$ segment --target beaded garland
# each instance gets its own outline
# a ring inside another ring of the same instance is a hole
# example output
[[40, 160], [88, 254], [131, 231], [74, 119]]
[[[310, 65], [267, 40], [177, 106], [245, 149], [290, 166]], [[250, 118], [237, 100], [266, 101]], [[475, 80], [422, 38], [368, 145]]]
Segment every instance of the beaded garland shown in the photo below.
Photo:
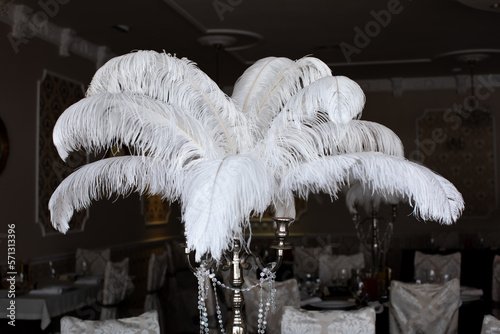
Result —
[[[260, 287], [259, 298], [258, 323], [258, 334], [264, 334], [266, 329], [267, 321], [267, 316], [270, 310], [274, 313], [276, 309], [275, 302], [275, 295], [276, 291], [275, 286], [275, 275], [270, 269], [266, 268], [260, 273], [260, 278], [259, 282], [249, 287], [243, 289], [230, 287], [217, 279], [214, 272], [209, 270], [205, 266], [201, 265], [195, 273], [198, 281], [198, 308], [200, 316], [200, 334], [208, 334], [210, 330], [209, 325], [208, 313], [206, 305], [206, 300], [208, 297], [208, 290], [210, 286], [209, 282], [212, 282], [216, 307], [217, 319], [220, 327], [221, 333], [225, 334], [225, 332], [221, 309], [218, 300], [216, 290], [217, 285], [225, 289], [236, 291], [249, 291], [258, 286]], [[269, 291], [266, 296], [266, 301], [264, 307], [264, 296], [263, 289], [265, 281], [269, 281]]]

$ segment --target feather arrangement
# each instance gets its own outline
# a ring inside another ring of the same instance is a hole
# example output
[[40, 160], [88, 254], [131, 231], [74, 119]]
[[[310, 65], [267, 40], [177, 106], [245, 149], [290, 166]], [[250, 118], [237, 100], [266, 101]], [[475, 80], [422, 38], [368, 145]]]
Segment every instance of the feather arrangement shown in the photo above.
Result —
[[391, 130], [379, 124], [360, 120], [365, 98], [360, 86], [348, 78], [333, 76], [329, 67], [318, 59], [308, 56], [295, 61], [285, 58], [270, 57], [259, 60], [238, 79], [231, 97], [226, 96], [209, 77], [191, 61], [152, 51], [139, 51], [112, 59], [97, 71], [84, 98], [63, 112], [55, 127], [53, 138], [61, 158], [66, 159], [70, 151], [81, 150], [93, 153], [120, 145], [129, 146], [134, 155], [100, 160], [79, 168], [61, 183], [52, 196], [49, 205], [53, 226], [65, 233], [74, 211], [90, 206], [92, 201], [130, 193], [157, 194], [168, 201], [180, 201], [188, 249], [195, 252], [197, 261], [207, 256], [219, 261], [226, 250], [231, 248], [234, 237], [243, 237], [252, 215], [260, 215], [271, 205], [276, 215], [295, 218], [294, 196], [305, 198], [311, 193], [325, 192], [335, 199], [344, 186], [358, 184], [363, 194], [373, 193], [403, 198], [414, 207], [415, 214], [425, 220], [433, 220], [448, 224], [458, 219], [464, 207], [462, 196], [451, 183], [424, 167], [405, 160], [401, 141]]

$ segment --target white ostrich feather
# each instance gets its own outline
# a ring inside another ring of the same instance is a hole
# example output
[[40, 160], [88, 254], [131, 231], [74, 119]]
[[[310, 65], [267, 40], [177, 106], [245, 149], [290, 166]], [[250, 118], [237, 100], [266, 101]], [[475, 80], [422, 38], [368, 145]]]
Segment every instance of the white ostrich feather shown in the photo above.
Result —
[[117, 157], [100, 160], [83, 166], [64, 179], [54, 192], [49, 202], [49, 207], [51, 214], [51, 220], [54, 227], [65, 234], [69, 227], [68, 223], [73, 215], [74, 211], [89, 207], [92, 201], [110, 197], [115, 194], [125, 196], [135, 191], [140, 193], [157, 194], [172, 201], [179, 197], [182, 175], [175, 175], [160, 164], [153, 162], [151, 158], [132, 156]]
[[372, 151], [403, 157], [404, 155], [404, 150], [403, 145], [399, 137], [390, 129], [380, 124], [373, 122], [361, 120], [353, 120], [345, 125], [340, 137], [334, 145], [331, 153], [335, 154]]
[[267, 163], [269, 168], [277, 173], [304, 162], [315, 160], [320, 156], [369, 151], [378, 151], [386, 154], [404, 156], [403, 146], [398, 136], [392, 131], [386, 127], [376, 123], [354, 119], [346, 124], [338, 124], [331, 121], [324, 112], [294, 112], [287, 109], [275, 117], [265, 138], [255, 149]]
[[[327, 76], [331, 76], [331, 71], [329, 67], [317, 58], [309, 57], [305, 57], [291, 63], [281, 58], [275, 59], [268, 66], [276, 62], [279, 64], [270, 71], [263, 71], [263, 73], [255, 77], [255, 71], [250, 71], [243, 74], [239, 80], [242, 84], [235, 88], [235, 93], [233, 93], [233, 98], [243, 100], [240, 96], [246, 96], [244, 104], [244, 112], [256, 120], [258, 131], [257, 136], [257, 140], [263, 137], [270, 123], [286, 102], [301, 89], [318, 79]], [[259, 79], [265, 79], [267, 82], [263, 85], [259, 85], [257, 89], [251, 87]], [[261, 68], [263, 64], [257, 64], [255, 68]]]
[[164, 161], [172, 163], [172, 156], [176, 156], [175, 162], [180, 168], [188, 161], [201, 157], [211, 159], [222, 156], [228, 153], [228, 148], [225, 141], [213, 127], [208, 127], [183, 110], [169, 104], [143, 96], [135, 95], [128, 93], [101, 93], [83, 99], [66, 109], [59, 118], [54, 128], [53, 135], [54, 143], [62, 159], [65, 160], [69, 152], [82, 149], [92, 153], [101, 149], [109, 149], [116, 145], [126, 145], [134, 148], [135, 154], [142, 154], [157, 158]]
[[288, 101], [283, 109], [296, 112], [313, 113], [319, 111], [327, 113], [332, 121], [336, 123], [346, 123], [354, 119], [358, 119], [361, 115], [365, 102], [365, 96], [362, 90], [358, 84], [347, 77], [341, 76], [323, 77], [313, 82], [299, 91], [291, 98]]
[[[458, 219], [464, 207], [463, 197], [450, 182], [423, 166], [410, 162], [403, 158], [371, 152], [364, 152], [321, 158], [313, 162], [303, 164], [286, 173], [281, 183], [282, 191], [297, 191], [303, 197], [307, 196], [308, 192], [325, 192], [336, 198], [341, 187], [354, 181], [361, 182], [374, 191], [406, 198], [414, 208], [414, 214], [425, 220], [432, 220], [446, 224], [450, 224]], [[352, 159], [347, 165], [344, 159]]]
[[309, 114], [300, 113], [292, 114], [291, 112], [283, 111], [274, 119], [266, 136], [255, 148], [255, 154], [259, 154], [273, 172], [278, 173], [305, 161], [310, 161], [331, 151], [338, 146], [337, 140], [343, 136], [344, 129], [340, 126], [332, 122], [321, 113]]
[[248, 112], [247, 106], [254, 106], [259, 103], [254, 101], [264, 92], [267, 93], [271, 82], [287, 68], [293, 65], [293, 60], [282, 57], [267, 57], [259, 60], [246, 69], [244, 73], [239, 77], [234, 86], [233, 93], [231, 97], [236, 105], [243, 113]]
[[196, 251], [196, 260], [198, 261], [206, 254], [211, 254], [212, 258], [219, 261], [224, 251], [230, 247], [235, 236], [243, 238], [244, 228], [248, 226], [251, 214], [259, 215], [264, 212], [270, 203], [272, 192], [272, 184], [269, 179], [265, 166], [257, 159], [247, 155], [237, 155], [219, 159], [201, 162], [189, 170], [185, 176], [185, 181], [182, 196], [182, 203], [183, 219], [185, 223], [187, 244], [188, 249]]
[[139, 51], [111, 59], [100, 68], [94, 76], [87, 92], [87, 97], [98, 93], [109, 92], [114, 93], [125, 92], [148, 96], [155, 99], [172, 104], [190, 113], [201, 122], [211, 127], [216, 127], [224, 136], [233, 153], [237, 153], [238, 149], [251, 147], [253, 143], [253, 136], [246, 116], [237, 110], [231, 99], [227, 97], [213, 81], [191, 61], [152, 51]]

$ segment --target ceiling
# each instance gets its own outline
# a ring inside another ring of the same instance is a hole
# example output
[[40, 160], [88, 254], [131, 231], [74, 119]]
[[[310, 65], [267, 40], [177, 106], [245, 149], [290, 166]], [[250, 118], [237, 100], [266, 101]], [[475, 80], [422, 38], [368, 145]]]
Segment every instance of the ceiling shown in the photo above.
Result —
[[[490, 56], [476, 65], [476, 73], [500, 73], [500, 8], [494, 6], [495, 1], [475, 0], [311, 0], [307, 1], [289, 0], [264, 1], [260, 0], [100, 0], [74, 1], [66, 0], [48, 0], [44, 3], [58, 3], [57, 8], [52, 7], [50, 22], [64, 28], [72, 28], [77, 35], [97, 45], [106, 45], [117, 56], [137, 49], [162, 50], [194, 61], [213, 78], [219, 73], [221, 86], [230, 85], [253, 62], [266, 56], [282, 56], [295, 59], [308, 55], [318, 57], [330, 65], [335, 75], [345, 75], [355, 79], [436, 76], [469, 74], [467, 63], [457, 61], [456, 54], [484, 52]], [[207, 46], [198, 40], [206, 35], [217, 36], [211, 43], [228, 43], [220, 52], [213, 46]], [[14, 0], [13, 3], [25, 4], [36, 10], [42, 10], [39, 0]], [[117, 25], [129, 26], [128, 32], [113, 28]]]

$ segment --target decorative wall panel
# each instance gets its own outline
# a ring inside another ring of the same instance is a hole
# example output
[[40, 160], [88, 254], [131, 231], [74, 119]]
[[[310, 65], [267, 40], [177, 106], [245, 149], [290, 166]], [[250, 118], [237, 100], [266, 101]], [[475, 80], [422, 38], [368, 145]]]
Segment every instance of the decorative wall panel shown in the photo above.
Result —
[[152, 196], [142, 196], [142, 213], [144, 217], [146, 225], [160, 225], [168, 223], [169, 218], [171, 209], [169, 204], [167, 201], [163, 201], [159, 195], [154, 195]]
[[493, 119], [491, 115], [483, 113], [466, 113], [463, 109], [456, 108], [445, 110], [426, 110], [421, 118], [417, 119], [417, 150], [416, 154], [410, 154], [410, 159], [417, 160], [452, 182], [463, 195], [465, 202], [464, 217], [487, 217], [491, 211], [496, 208], [496, 195], [495, 150], [495, 132]]
[[[87, 155], [82, 152], [71, 153], [66, 162], [60, 158], [53, 143], [52, 134], [55, 123], [63, 111], [71, 105], [84, 97], [84, 89], [83, 85], [59, 76], [53, 73], [45, 72], [43, 78], [39, 82], [38, 121], [37, 178], [37, 216], [36, 214], [37, 223], [41, 225], [43, 235], [59, 234], [50, 223], [50, 213], [48, 209], [48, 203], [52, 194], [59, 184], [76, 168], [87, 163]], [[88, 216], [88, 209], [75, 213], [69, 224], [70, 226], [69, 232], [82, 231], [86, 220]]]

